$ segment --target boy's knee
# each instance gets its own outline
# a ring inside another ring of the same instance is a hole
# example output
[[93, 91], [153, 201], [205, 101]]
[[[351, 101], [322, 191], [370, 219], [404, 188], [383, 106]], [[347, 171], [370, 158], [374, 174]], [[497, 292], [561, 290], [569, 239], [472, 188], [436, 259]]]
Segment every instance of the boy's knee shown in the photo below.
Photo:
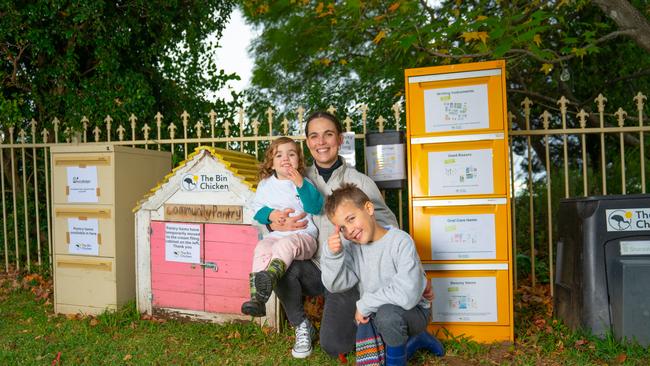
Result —
[[381, 334], [386, 344], [390, 346], [397, 346], [405, 343], [408, 337], [406, 321], [403, 316], [404, 311], [400, 307], [389, 304], [381, 306], [377, 311], [374, 318], [375, 324], [379, 333]]

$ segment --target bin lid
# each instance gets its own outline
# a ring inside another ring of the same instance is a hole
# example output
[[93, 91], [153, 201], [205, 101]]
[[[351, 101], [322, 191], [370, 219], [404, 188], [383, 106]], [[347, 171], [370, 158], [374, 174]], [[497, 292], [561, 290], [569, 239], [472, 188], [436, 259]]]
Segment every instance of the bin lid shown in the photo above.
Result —
[[572, 197], [560, 199], [560, 203], [567, 202], [581, 202], [596, 201], [619, 200], [617, 201], [624, 200], [631, 200], [650, 199], [650, 194], [633, 194], [629, 195], [612, 195], [596, 196], [576, 197]]

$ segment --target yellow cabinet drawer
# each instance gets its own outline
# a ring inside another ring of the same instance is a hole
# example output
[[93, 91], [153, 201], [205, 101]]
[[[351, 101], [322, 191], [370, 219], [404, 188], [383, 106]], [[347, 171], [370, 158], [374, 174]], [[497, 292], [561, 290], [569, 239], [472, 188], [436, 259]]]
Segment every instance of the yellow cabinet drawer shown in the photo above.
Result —
[[502, 85], [505, 79], [502, 69], [498, 64], [494, 64], [495, 68], [465, 72], [458, 70], [453, 70], [454, 78], [448, 78], [444, 72], [444, 68], [436, 68], [442, 74], [433, 74], [407, 75], [407, 83], [409, 123], [410, 136], [428, 136], [498, 131], [504, 131], [505, 101]]
[[116, 308], [116, 289], [115, 262], [113, 258], [102, 258], [56, 255], [54, 259], [55, 304], [57, 313], [61, 308], [72, 309], [76, 304], [85, 308], [95, 308], [99, 312], [106, 308], [112, 309]]
[[473, 196], [505, 196], [507, 191], [508, 171], [505, 141], [502, 138], [493, 140], [488, 140], [427, 144], [410, 144], [411, 153], [410, 158], [411, 193], [413, 197], [447, 197], [472, 195]]
[[112, 204], [114, 200], [114, 153], [88, 153], [84, 154], [60, 153], [52, 153], [52, 174], [53, 202], [60, 204], [73, 203]]
[[73, 205], [54, 205], [53, 211], [55, 254], [66, 254], [92, 256], [115, 257], [115, 223], [112, 206], [105, 207]]
[[491, 260], [502, 261], [508, 260], [509, 234], [508, 201], [503, 198], [503, 204], [462, 206], [418, 206], [421, 202], [415, 201], [413, 206], [411, 231], [421, 260], [426, 261], [434, 260], [459, 261]]
[[[483, 265], [462, 264], [462, 265], [424, 264], [427, 276], [432, 285], [435, 294], [435, 298], [432, 304], [432, 315], [431, 322], [441, 324], [458, 324], [511, 325], [511, 290], [507, 264]], [[458, 268], [455, 270], [436, 270], [440, 268]], [[502, 269], [487, 269], [489, 268], [504, 268]], [[473, 267], [477, 270], [469, 270]]]

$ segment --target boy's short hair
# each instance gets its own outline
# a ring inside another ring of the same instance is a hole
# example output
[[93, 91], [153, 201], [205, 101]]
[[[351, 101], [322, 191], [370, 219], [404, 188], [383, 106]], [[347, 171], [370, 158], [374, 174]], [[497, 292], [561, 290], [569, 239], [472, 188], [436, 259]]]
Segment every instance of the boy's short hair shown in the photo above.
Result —
[[352, 202], [357, 208], [363, 208], [366, 202], [370, 202], [370, 198], [359, 188], [354, 183], [344, 183], [337, 189], [333, 190], [331, 194], [326, 198], [325, 205], [325, 212], [330, 219], [334, 214], [336, 210], [343, 202], [348, 201]]

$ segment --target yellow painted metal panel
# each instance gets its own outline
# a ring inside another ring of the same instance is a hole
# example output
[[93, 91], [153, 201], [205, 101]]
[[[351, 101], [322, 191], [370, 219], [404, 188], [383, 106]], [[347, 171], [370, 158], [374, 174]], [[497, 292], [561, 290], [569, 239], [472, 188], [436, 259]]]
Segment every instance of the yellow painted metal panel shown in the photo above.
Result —
[[[437, 144], [410, 144], [411, 166], [411, 193], [413, 197], [441, 197], [466, 196], [470, 195], [474, 197], [500, 197], [506, 195], [508, 181], [507, 148], [504, 140], [485, 140], [481, 141], [443, 143]], [[479, 162], [486, 162], [491, 164], [492, 185], [487, 181], [486, 172], [487, 166], [483, 164], [468, 163], [469, 159], [454, 158], [455, 155], [467, 155], [468, 153], [483, 159]], [[434, 164], [438, 169], [434, 171], [429, 171]]]
[[[512, 301], [510, 293], [510, 277], [507, 270], [479, 270], [477, 271], [427, 271], [427, 278], [430, 280], [436, 278], [446, 278], [460, 281], [470, 278], [487, 278], [495, 279], [496, 289], [496, 298], [497, 302], [496, 306], [497, 314], [496, 321], [492, 322], [470, 321], [455, 321], [440, 323], [447, 325], [455, 324], [472, 325], [507, 325], [511, 324], [511, 309], [509, 303]], [[433, 290], [437, 297], [444, 297], [442, 293], [445, 289], [436, 288], [434, 284]], [[481, 300], [479, 292], [470, 294], [476, 297], [475, 301], [479, 304]], [[480, 304], [475, 308], [480, 309]], [[471, 308], [470, 304], [467, 308]], [[466, 309], [468, 313], [470, 309]]]
[[[502, 261], [507, 261], [509, 257], [509, 230], [508, 205], [487, 205], [432, 207], [413, 207], [412, 215], [415, 229], [412, 233], [421, 261], [433, 261], [431, 260], [450, 262], [458, 261], [462, 262], [471, 261], [487, 262]], [[493, 250], [488, 253], [486, 247], [476, 248], [482, 243], [494, 243]], [[441, 221], [445, 224], [443, 230], [434, 230]], [[491, 221], [495, 222], [492, 228], [485, 227], [486, 223]], [[483, 237], [489, 232], [493, 234], [492, 238]], [[440, 236], [432, 238], [432, 231]], [[432, 247], [432, 240], [439, 244]], [[447, 243], [444, 248], [441, 246]]]

